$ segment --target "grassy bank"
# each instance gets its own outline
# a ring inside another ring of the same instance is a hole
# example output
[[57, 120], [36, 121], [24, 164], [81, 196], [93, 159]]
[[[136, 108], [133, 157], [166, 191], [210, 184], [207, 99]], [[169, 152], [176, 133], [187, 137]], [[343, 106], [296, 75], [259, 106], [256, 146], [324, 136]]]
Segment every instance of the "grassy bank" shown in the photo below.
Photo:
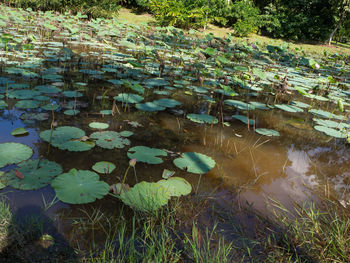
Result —
[[[248, 37], [236, 37], [233, 39], [237, 42], [247, 41], [251, 43], [258, 42], [267, 45], [278, 45], [287, 44], [291, 50], [299, 49], [311, 54], [323, 55], [325, 51], [332, 54], [335, 53], [347, 55], [350, 55], [350, 45], [338, 43], [334, 43], [330, 46], [319, 43], [309, 44], [311, 43], [299, 43], [286, 41], [282, 39], [275, 39], [255, 34], [253, 34]], [[130, 10], [125, 8], [121, 8], [118, 18], [127, 22], [137, 24], [147, 23], [154, 24], [156, 22], [153, 17], [149, 14], [135, 14]], [[220, 27], [213, 25], [209, 25], [205, 31], [201, 31], [201, 34], [207, 34], [211, 33], [219, 37], [226, 37], [230, 34], [233, 34], [233, 29]]]

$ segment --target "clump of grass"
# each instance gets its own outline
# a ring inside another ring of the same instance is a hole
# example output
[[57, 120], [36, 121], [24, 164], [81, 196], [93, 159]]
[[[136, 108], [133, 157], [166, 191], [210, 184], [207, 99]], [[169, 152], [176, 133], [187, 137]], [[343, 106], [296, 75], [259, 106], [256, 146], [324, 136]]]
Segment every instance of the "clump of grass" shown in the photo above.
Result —
[[282, 234], [269, 254], [268, 260], [291, 260], [295, 262], [349, 262], [350, 254], [350, 215], [349, 210], [329, 200], [324, 200], [321, 205], [317, 205], [313, 202], [300, 205], [296, 204], [294, 211], [288, 211], [278, 202], [274, 201], [274, 205], [279, 209], [274, 211], [275, 216], [283, 230]]

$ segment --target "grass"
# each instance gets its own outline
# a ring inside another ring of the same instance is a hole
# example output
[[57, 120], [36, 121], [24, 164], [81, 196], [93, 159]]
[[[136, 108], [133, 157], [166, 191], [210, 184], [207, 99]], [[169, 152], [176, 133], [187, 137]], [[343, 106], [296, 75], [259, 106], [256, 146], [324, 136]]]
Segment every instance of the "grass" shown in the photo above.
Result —
[[[259, 42], [266, 45], [281, 45], [287, 43], [290, 49], [294, 50], [295, 48], [303, 50], [309, 54], [323, 55], [325, 51], [332, 54], [336, 53], [350, 56], [350, 44], [338, 44], [334, 43], [330, 46], [318, 43], [302, 43], [296, 42], [286, 41], [282, 39], [275, 39], [264, 36], [262, 36], [255, 34], [253, 34], [248, 37], [235, 37], [233, 41], [238, 42], [246, 41], [252, 43]], [[122, 8], [119, 13], [119, 18], [129, 23], [137, 24], [148, 23], [155, 24], [155, 19], [151, 15], [146, 13], [140, 14], [135, 14], [130, 9]], [[220, 27], [213, 25], [209, 25], [205, 30], [200, 33], [206, 34], [211, 33], [219, 37], [227, 37], [231, 33], [232, 35], [233, 30], [229, 28]]]

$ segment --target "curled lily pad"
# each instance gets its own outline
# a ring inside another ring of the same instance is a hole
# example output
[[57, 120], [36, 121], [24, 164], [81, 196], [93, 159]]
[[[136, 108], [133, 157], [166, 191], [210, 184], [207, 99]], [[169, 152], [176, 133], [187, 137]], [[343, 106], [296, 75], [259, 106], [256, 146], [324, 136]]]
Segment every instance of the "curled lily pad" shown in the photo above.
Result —
[[75, 204], [82, 204], [94, 202], [96, 199], [100, 199], [106, 195], [109, 191], [109, 185], [104, 182], [99, 180], [99, 176], [94, 172], [86, 170], [81, 170], [71, 169], [68, 173], [64, 173], [58, 176], [53, 180], [51, 184], [55, 191], [58, 199], [66, 203]]
[[170, 198], [170, 192], [166, 191], [164, 187], [157, 183], [151, 183], [143, 181], [135, 185], [128, 191], [122, 191], [119, 197], [123, 202], [125, 204], [138, 211], [145, 212], [152, 212], [157, 210], [168, 203], [168, 201]]
[[254, 130], [258, 133], [262, 135], [269, 136], [280, 136], [280, 133], [278, 131], [271, 129], [261, 128], [257, 128], [259, 129]]
[[175, 173], [175, 171], [171, 171], [171, 170], [164, 169], [162, 174], [162, 178], [167, 179], [174, 175]]
[[174, 196], [178, 197], [187, 195], [191, 193], [192, 189], [191, 184], [183, 178], [179, 177], [172, 177], [166, 180], [161, 180], [157, 182], [160, 185], [164, 187], [167, 192], [169, 192], [170, 196]]
[[121, 137], [123, 136], [119, 133], [114, 131], [104, 131], [100, 132], [95, 132], [90, 135], [91, 140], [92, 139], [96, 139], [96, 144], [101, 147], [106, 149], [123, 148], [127, 145], [130, 145], [130, 141], [128, 139]]
[[14, 169], [7, 173], [5, 175], [2, 179], [2, 181], [8, 183], [6, 184], [14, 188], [24, 190], [35, 190], [43, 187], [49, 184], [54, 177], [62, 173], [62, 169], [60, 165], [55, 162], [46, 160], [28, 160], [19, 164], [17, 169]]
[[167, 156], [166, 152], [160, 149], [147, 147], [145, 146], [136, 146], [131, 148], [130, 148], [127, 154], [130, 159], [136, 159], [138, 163], [139, 162], [143, 162], [151, 164], [159, 164], [163, 162], [163, 160], [158, 156]]
[[112, 172], [116, 167], [113, 163], [105, 161], [100, 161], [102, 162], [98, 162], [93, 165], [92, 169], [97, 172], [100, 173], [104, 174], [108, 174], [112, 173]]
[[0, 146], [0, 168], [1, 168], [9, 164], [15, 164], [23, 161], [28, 159], [32, 156], [33, 152], [33, 151], [30, 147], [20, 143], [1, 143]]
[[200, 174], [205, 174], [215, 167], [216, 163], [212, 158], [206, 155], [200, 153], [192, 152], [186, 152], [181, 155], [181, 157], [174, 160], [174, 164], [179, 168], [186, 171], [193, 173]]
[[214, 124], [218, 123], [218, 119], [215, 117], [210, 115], [204, 114], [188, 114], [186, 117], [192, 121], [198, 123], [203, 123]]
[[100, 130], [104, 129], [107, 129], [109, 126], [110, 125], [106, 123], [96, 122], [91, 122], [89, 125], [89, 127], [96, 129], [102, 129]]
[[27, 135], [30, 133], [24, 128], [18, 128], [14, 130], [11, 132], [11, 135], [16, 136], [20, 136]]

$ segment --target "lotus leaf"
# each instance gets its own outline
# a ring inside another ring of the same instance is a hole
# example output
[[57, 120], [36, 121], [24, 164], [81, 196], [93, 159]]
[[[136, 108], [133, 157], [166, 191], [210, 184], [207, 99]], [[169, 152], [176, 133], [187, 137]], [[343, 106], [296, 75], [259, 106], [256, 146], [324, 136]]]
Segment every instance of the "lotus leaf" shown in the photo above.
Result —
[[37, 120], [41, 121], [46, 120], [48, 119], [49, 115], [48, 113], [23, 113], [20, 117], [20, 119], [25, 120]]
[[152, 212], [157, 210], [168, 203], [170, 196], [169, 192], [166, 191], [164, 187], [163, 187], [157, 183], [151, 183], [143, 181], [135, 185], [128, 191], [122, 191], [119, 197], [123, 202], [125, 204], [138, 211], [145, 212]]
[[252, 105], [241, 101], [228, 99], [223, 102], [227, 105], [235, 107], [242, 110], [254, 110], [254, 106]]
[[96, 144], [101, 147], [106, 149], [123, 148], [127, 145], [130, 145], [130, 141], [127, 139], [122, 137], [120, 133], [113, 131], [103, 131], [101, 132], [95, 132], [90, 135], [91, 140], [92, 139], [97, 139]]
[[331, 128], [344, 129], [350, 128], [350, 124], [346, 123], [342, 123], [342, 122], [339, 123], [335, 121], [322, 119], [317, 118], [313, 118], [314, 121], [319, 125], [329, 127]]
[[11, 132], [11, 135], [16, 136], [26, 135], [30, 133], [24, 128], [18, 128], [14, 130]]
[[99, 181], [99, 176], [94, 172], [86, 170], [81, 170], [71, 169], [68, 173], [64, 173], [58, 176], [53, 180], [51, 184], [55, 191], [58, 199], [66, 203], [75, 204], [82, 204], [94, 202], [96, 199], [100, 199], [106, 195], [109, 191], [109, 185], [103, 181]]
[[[243, 123], [248, 124], [248, 120], [247, 116], [239, 115], [233, 115], [232, 117], [243, 122]], [[249, 125], [254, 125], [255, 122], [254, 119], [249, 119]]]
[[178, 101], [173, 99], [167, 99], [163, 98], [165, 99], [161, 99], [153, 101], [153, 103], [157, 104], [163, 107], [170, 108], [175, 107], [182, 104]]
[[163, 162], [163, 160], [158, 156], [167, 156], [166, 152], [160, 149], [147, 147], [145, 146], [137, 146], [130, 148], [127, 154], [130, 159], [134, 159], [134, 158], [139, 162], [144, 162], [150, 164], [159, 164]]
[[58, 93], [61, 92], [61, 89], [51, 85], [42, 85], [40, 86], [36, 86], [35, 89], [43, 93], [52, 94]]
[[78, 110], [65, 110], [64, 113], [65, 115], [74, 116], [79, 114], [81, 112]]
[[114, 99], [120, 102], [129, 103], [131, 103], [132, 104], [141, 102], [144, 98], [141, 96], [136, 94], [130, 93], [121, 93], [114, 97]]
[[109, 127], [109, 124], [105, 123], [97, 122], [91, 122], [89, 125], [89, 127], [96, 129], [101, 129], [99, 130], [106, 129]]
[[251, 104], [254, 108], [263, 110], [267, 110], [270, 109], [270, 108], [266, 106], [266, 104], [259, 102], [252, 101], [248, 104]]
[[39, 91], [31, 90], [12, 90], [14, 91], [10, 91], [8, 95], [9, 98], [13, 98], [26, 100], [35, 98], [35, 97], [40, 95], [41, 93]]
[[194, 152], [187, 152], [185, 153], [184, 153], [178, 158], [174, 160], [174, 164], [179, 168], [186, 171], [193, 173], [200, 174], [205, 174], [215, 167], [216, 163], [212, 158], [203, 154]]
[[[3, 182], [6, 181], [8, 185], [14, 188], [24, 190], [35, 190], [43, 187], [49, 184], [54, 177], [62, 173], [62, 169], [60, 165], [55, 162], [50, 161], [46, 160], [28, 160], [19, 164], [17, 169], [14, 169], [4, 175]], [[17, 176], [20, 174], [22, 176]]]
[[5, 101], [1, 100], [0, 101], [0, 109], [6, 108], [8, 105]]
[[164, 169], [162, 174], [162, 178], [167, 179], [174, 175], [175, 173], [175, 171], [171, 171], [166, 169]]
[[340, 120], [344, 120], [345, 118], [344, 116], [333, 114], [329, 112], [317, 109], [312, 109], [310, 110], [309, 111], [309, 112], [317, 116], [329, 119], [331, 118]]
[[169, 85], [169, 82], [164, 79], [160, 78], [152, 78], [154, 79], [150, 79], [146, 80], [144, 84], [147, 86], [165, 86]]
[[348, 136], [345, 133], [335, 129], [319, 125], [317, 125], [313, 127], [315, 128], [315, 129], [324, 133], [329, 136], [337, 138], [345, 138]]
[[16, 164], [23, 161], [28, 159], [32, 156], [33, 152], [33, 150], [29, 147], [23, 144], [19, 143], [1, 143], [0, 146], [0, 168], [10, 164]]
[[41, 109], [50, 111], [52, 110], [56, 111], [55, 110], [59, 109], [59, 105], [57, 104], [53, 104], [49, 103], [41, 107]]
[[108, 174], [112, 173], [112, 172], [116, 167], [113, 163], [105, 161], [100, 161], [102, 162], [98, 162], [93, 165], [92, 169], [97, 172], [103, 174]]
[[94, 147], [94, 144], [77, 140], [85, 136], [85, 132], [79, 128], [68, 126], [61, 126], [52, 131], [48, 130], [42, 131], [39, 135], [44, 141], [49, 142], [54, 146], [62, 150], [77, 151], [87, 151]]
[[170, 196], [174, 196], [179, 197], [183, 195], [184, 196], [190, 194], [192, 190], [191, 184], [184, 179], [180, 177], [172, 177], [166, 180], [161, 180], [157, 182], [160, 185], [164, 187], [167, 192], [169, 192]]
[[39, 107], [41, 103], [39, 101], [31, 100], [22, 100], [18, 101], [15, 105], [15, 107], [16, 107], [20, 109], [30, 109], [37, 108]]
[[188, 114], [186, 117], [192, 121], [198, 123], [205, 123], [214, 124], [218, 123], [218, 119], [215, 117], [210, 115], [204, 114]]
[[280, 136], [279, 132], [272, 129], [260, 128], [256, 129], [255, 131], [258, 133], [262, 135], [269, 136]]
[[150, 112], [159, 111], [165, 110], [165, 107], [163, 107], [155, 103], [151, 102], [145, 102], [147, 103], [137, 104], [136, 103], [136, 108], [143, 111], [146, 111]]
[[303, 109], [300, 108], [296, 106], [284, 104], [275, 104], [274, 106], [277, 108], [287, 112], [293, 112], [291, 113], [299, 112], [303, 112]]
[[77, 91], [64, 91], [63, 94], [67, 97], [71, 98], [75, 98], [82, 97], [83, 95], [81, 92]]

